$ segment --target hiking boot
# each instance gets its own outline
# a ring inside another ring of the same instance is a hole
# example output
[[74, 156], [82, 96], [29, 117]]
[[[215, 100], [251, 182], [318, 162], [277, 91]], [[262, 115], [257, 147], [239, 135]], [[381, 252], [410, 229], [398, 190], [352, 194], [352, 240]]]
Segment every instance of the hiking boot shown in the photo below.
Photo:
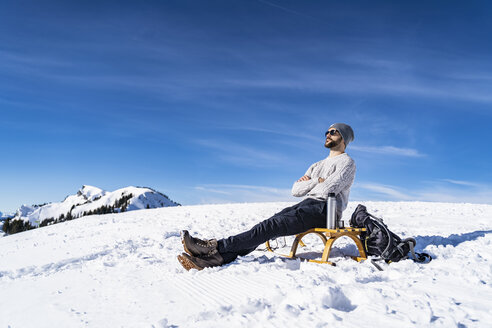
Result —
[[186, 229], [181, 232], [181, 239], [185, 252], [193, 256], [198, 257], [210, 255], [217, 250], [217, 240], [215, 239], [208, 240], [204, 240], [197, 238], [192, 237]]
[[177, 257], [181, 265], [188, 271], [191, 269], [201, 270], [208, 267], [212, 267], [221, 266], [224, 262], [222, 257], [218, 251], [216, 251], [212, 254], [207, 256], [200, 257], [190, 256], [189, 254], [183, 253]]

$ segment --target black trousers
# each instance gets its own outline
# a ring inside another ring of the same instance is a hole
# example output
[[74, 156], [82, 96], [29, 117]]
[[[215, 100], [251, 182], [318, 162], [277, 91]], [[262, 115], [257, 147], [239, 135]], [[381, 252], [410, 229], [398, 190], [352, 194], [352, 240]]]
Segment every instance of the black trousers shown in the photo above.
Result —
[[243, 256], [253, 251], [258, 246], [267, 241], [278, 237], [298, 234], [313, 228], [322, 228], [326, 227], [326, 202], [310, 198], [307, 198], [299, 203], [290, 207], [284, 209], [270, 218], [259, 223], [248, 231], [218, 241], [218, 250], [224, 259], [224, 263], [228, 263], [233, 261], [239, 256]]

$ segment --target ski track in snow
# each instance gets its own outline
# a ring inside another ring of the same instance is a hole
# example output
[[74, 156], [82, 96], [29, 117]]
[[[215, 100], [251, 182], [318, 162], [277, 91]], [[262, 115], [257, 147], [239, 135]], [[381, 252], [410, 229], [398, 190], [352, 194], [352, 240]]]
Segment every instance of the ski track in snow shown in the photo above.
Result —
[[[254, 252], [223, 267], [188, 272], [181, 267], [175, 257], [183, 252], [179, 232], [183, 228], [202, 238], [220, 238], [243, 231], [292, 203], [255, 203], [173, 207], [88, 217], [0, 238], [0, 327], [258, 327], [301, 326], [312, 327], [359, 327], [363, 321], [370, 326], [387, 327], [491, 327], [492, 284], [492, 205], [482, 205], [410, 202], [364, 202], [370, 212], [383, 218], [391, 230], [403, 237], [416, 237], [418, 251], [424, 251], [435, 257], [431, 263], [423, 265], [407, 260], [384, 266], [385, 271], [379, 272], [368, 262], [358, 263], [344, 256], [358, 254], [355, 246], [349, 239], [340, 239], [334, 246], [331, 259], [337, 263], [336, 267], [285, 259], [263, 250], [262, 245]], [[317, 236], [307, 236], [307, 247], [300, 250], [306, 257], [321, 257], [322, 246]], [[358, 203], [352, 202], [343, 214], [346, 223]], [[287, 246], [278, 251], [287, 254], [293, 237], [286, 237]]]

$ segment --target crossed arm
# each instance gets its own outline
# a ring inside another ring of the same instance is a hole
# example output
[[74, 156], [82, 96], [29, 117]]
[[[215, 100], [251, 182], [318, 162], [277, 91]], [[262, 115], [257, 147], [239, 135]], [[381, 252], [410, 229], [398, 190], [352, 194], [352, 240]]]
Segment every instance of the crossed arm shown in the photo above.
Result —
[[355, 165], [352, 160], [337, 166], [335, 171], [327, 177], [323, 178], [321, 177], [317, 177], [313, 169], [318, 163], [313, 164], [308, 170], [305, 175], [295, 182], [292, 189], [292, 195], [295, 196], [300, 197], [304, 196], [310, 192], [314, 195], [317, 195], [321, 198], [326, 198], [329, 192], [333, 192], [337, 194], [342, 190], [349, 188], [353, 181], [355, 176]]
[[[307, 181], [311, 179], [312, 178], [306, 175], [305, 175], [303, 176], [299, 179], [298, 178], [297, 182], [303, 181]], [[326, 180], [320, 177], [319, 179], [318, 177], [318, 183], [321, 183], [325, 181]]]

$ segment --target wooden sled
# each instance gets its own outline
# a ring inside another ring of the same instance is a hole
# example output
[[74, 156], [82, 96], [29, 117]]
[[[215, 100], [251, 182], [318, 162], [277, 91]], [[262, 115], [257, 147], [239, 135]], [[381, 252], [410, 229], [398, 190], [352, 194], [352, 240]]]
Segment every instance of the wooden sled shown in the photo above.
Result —
[[[335, 263], [328, 261], [331, 249], [335, 240], [343, 236], [346, 236], [352, 239], [355, 243], [359, 252], [359, 256], [351, 256], [351, 258], [359, 262], [367, 259], [366, 253], [359, 237], [360, 233], [367, 230], [364, 228], [349, 228], [334, 229], [318, 228], [311, 229], [301, 234], [297, 234], [291, 248], [290, 254], [288, 255], [281, 254], [274, 252], [270, 245], [270, 241], [265, 242], [267, 250], [273, 252], [278, 255], [289, 258], [299, 258], [306, 261], [318, 263], [326, 263], [335, 266]], [[303, 247], [306, 245], [301, 241], [303, 237], [310, 233], [314, 233], [320, 237], [324, 245], [324, 249], [321, 260], [303, 258], [295, 255], [299, 244]]]

